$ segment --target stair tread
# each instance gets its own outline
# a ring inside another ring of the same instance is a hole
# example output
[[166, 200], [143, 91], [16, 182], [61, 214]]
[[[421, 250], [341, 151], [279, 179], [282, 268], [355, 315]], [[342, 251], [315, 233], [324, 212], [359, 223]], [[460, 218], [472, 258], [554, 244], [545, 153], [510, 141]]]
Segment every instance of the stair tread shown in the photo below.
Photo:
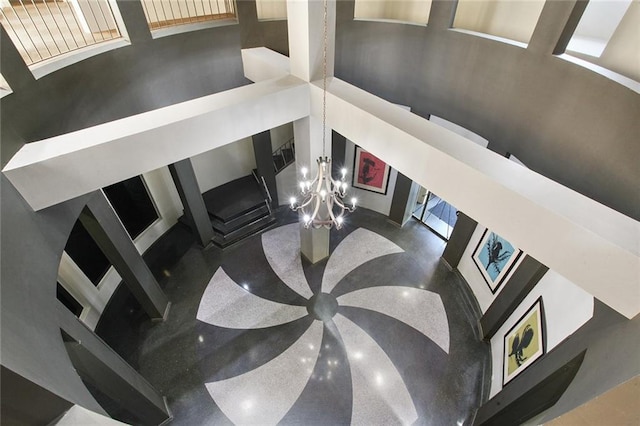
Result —
[[250, 223], [254, 222], [256, 220], [269, 215], [269, 210], [263, 201], [257, 208], [256, 208], [247, 212], [244, 214], [230, 221], [225, 222], [214, 216], [209, 218], [215, 231], [225, 235], [235, 231]]
[[212, 240], [213, 243], [219, 247], [224, 248], [241, 241], [242, 240], [263, 231], [277, 223], [276, 218], [271, 215], [267, 215], [255, 221], [231, 234], [227, 235], [226, 237], [218, 233], [217, 232]]
[[264, 196], [252, 175], [249, 175], [212, 189], [203, 194], [203, 198], [207, 210], [210, 215], [219, 219], [223, 222], [228, 222], [264, 204]]

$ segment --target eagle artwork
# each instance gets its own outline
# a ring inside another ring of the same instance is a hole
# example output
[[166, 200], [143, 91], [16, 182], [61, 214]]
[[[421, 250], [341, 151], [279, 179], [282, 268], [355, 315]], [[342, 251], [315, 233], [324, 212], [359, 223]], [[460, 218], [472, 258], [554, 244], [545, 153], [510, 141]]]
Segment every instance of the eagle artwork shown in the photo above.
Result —
[[513, 339], [511, 347], [511, 351], [508, 356], [515, 356], [515, 361], [519, 368], [527, 358], [527, 357], [523, 355], [524, 350], [529, 346], [533, 339], [535, 334], [533, 329], [531, 325], [527, 324], [522, 332], [522, 337], [517, 333]]
[[508, 249], [503, 251], [503, 245], [499, 240], [497, 235], [492, 232], [486, 245], [487, 254], [488, 260], [485, 267], [486, 271], [489, 272], [490, 266], [494, 268], [496, 274], [499, 274], [501, 270], [500, 264], [510, 257], [511, 253]]

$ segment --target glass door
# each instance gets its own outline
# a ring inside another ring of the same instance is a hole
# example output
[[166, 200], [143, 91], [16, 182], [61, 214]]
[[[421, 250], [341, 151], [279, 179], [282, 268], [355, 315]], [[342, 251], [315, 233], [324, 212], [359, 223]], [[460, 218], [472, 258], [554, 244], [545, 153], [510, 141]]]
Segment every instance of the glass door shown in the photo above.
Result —
[[417, 205], [412, 216], [425, 225], [438, 236], [444, 240], [448, 241], [457, 220], [457, 209], [433, 193], [423, 188], [422, 187], [418, 197]]

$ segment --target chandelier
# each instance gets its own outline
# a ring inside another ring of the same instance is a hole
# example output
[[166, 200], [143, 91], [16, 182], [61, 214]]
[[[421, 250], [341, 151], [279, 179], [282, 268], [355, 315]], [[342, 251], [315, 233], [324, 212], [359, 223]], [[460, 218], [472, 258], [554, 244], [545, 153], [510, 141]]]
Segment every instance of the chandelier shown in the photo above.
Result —
[[313, 180], [307, 180], [308, 171], [304, 166], [301, 170], [303, 179], [299, 183], [303, 200], [299, 205], [295, 196], [290, 199], [291, 208], [296, 211], [301, 211], [303, 223], [306, 228], [312, 227], [317, 228], [324, 227], [329, 229], [334, 225], [340, 230], [344, 221], [344, 215], [346, 211], [351, 212], [355, 210], [356, 198], [351, 198], [351, 206], [347, 206], [343, 200], [346, 194], [347, 184], [344, 180], [347, 172], [345, 168], [341, 168], [341, 180], [335, 180], [331, 175], [331, 159], [325, 156], [317, 159], [318, 170], [317, 174]]
[[327, 0], [324, 0], [324, 32], [323, 55], [323, 101], [322, 124], [322, 140], [323, 154], [317, 161], [318, 172], [313, 180], [307, 180], [308, 171], [306, 167], [301, 168], [302, 179], [298, 183], [301, 192], [302, 202], [298, 203], [296, 197], [291, 197], [290, 206], [292, 210], [301, 212], [304, 228], [319, 228], [323, 227], [329, 229], [335, 225], [336, 229], [341, 229], [346, 211], [353, 212], [356, 206], [356, 198], [351, 198], [351, 206], [347, 206], [343, 200], [345, 196], [348, 185], [345, 181], [347, 170], [342, 167], [340, 181], [332, 177], [331, 159], [325, 155], [326, 137], [326, 93], [327, 71]]

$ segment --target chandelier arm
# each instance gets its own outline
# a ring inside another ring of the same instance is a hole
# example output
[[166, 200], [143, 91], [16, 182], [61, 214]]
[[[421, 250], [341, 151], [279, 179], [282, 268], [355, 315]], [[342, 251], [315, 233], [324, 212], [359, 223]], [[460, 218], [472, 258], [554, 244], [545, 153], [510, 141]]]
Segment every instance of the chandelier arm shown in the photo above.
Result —
[[317, 216], [321, 202], [319, 197], [317, 196], [315, 197], [314, 197], [316, 201], [313, 213], [311, 215], [310, 220], [313, 221]]
[[339, 205], [342, 209], [347, 211], [352, 212], [355, 210], [355, 207], [350, 207], [344, 203], [340, 199], [336, 198], [335, 201], [335, 203]]
[[320, 191], [322, 187], [322, 183], [325, 179], [324, 172], [322, 165], [322, 164], [319, 160], [318, 170], [319, 168], [318, 177], [316, 178], [317, 182], [317, 185], [315, 179], [312, 185], [316, 185], [316, 192], [320, 192]]
[[304, 202], [295, 208], [295, 210], [299, 210], [304, 208], [309, 205], [314, 198], [311, 194]]
[[337, 223], [337, 221], [333, 211], [333, 201], [335, 201], [335, 198], [333, 198], [331, 203], [332, 204], [327, 206], [328, 208], [328, 210], [329, 216], [332, 222]]

